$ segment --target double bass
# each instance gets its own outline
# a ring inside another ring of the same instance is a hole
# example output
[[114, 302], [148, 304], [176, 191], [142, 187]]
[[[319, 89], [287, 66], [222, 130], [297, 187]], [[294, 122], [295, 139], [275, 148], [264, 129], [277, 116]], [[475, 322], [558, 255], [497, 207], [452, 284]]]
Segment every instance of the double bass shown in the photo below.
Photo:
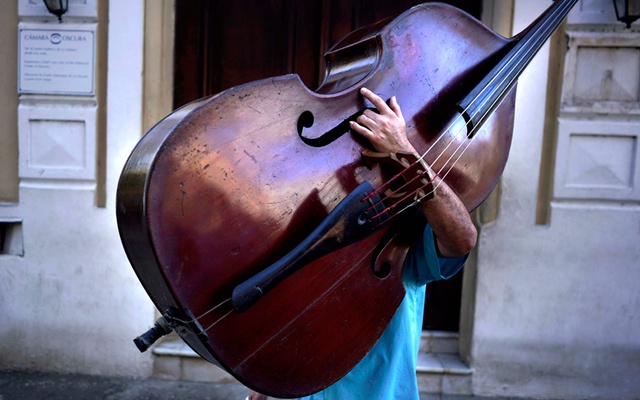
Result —
[[375, 344], [403, 299], [402, 266], [413, 230], [422, 228], [412, 212], [421, 198], [403, 188], [411, 179], [409, 174], [391, 172], [385, 164], [364, 156], [371, 145], [349, 130], [349, 122], [371, 107], [358, 92], [364, 86], [386, 99], [396, 96], [406, 118], [408, 138], [421, 153], [420, 159], [404, 163], [408, 172], [417, 161], [425, 160], [460, 198], [469, 211], [475, 209], [495, 187], [507, 161], [512, 135], [516, 80], [578, 0], [557, 0], [523, 32], [506, 40], [463, 11], [441, 3], [424, 3], [398, 16], [352, 32], [326, 53], [326, 77], [318, 89], [310, 91], [295, 74], [254, 81], [189, 104], [166, 116], [143, 136], [126, 162], [117, 188], [116, 215], [122, 242], [133, 269], [162, 316], [151, 330], [134, 340], [142, 352], [167, 332], [174, 331], [202, 358], [225, 369], [245, 385], [261, 393], [282, 398], [306, 396], [333, 384], [355, 366]]

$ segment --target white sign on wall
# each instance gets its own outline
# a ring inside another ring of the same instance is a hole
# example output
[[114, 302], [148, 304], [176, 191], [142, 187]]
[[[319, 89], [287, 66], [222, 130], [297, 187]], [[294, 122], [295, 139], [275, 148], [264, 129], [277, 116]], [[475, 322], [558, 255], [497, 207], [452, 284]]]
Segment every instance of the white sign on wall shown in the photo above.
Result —
[[19, 28], [18, 93], [60, 94], [67, 95], [94, 95], [95, 89], [95, 25], [74, 25], [66, 24], [60, 28], [56, 28], [50, 24], [21, 24]]

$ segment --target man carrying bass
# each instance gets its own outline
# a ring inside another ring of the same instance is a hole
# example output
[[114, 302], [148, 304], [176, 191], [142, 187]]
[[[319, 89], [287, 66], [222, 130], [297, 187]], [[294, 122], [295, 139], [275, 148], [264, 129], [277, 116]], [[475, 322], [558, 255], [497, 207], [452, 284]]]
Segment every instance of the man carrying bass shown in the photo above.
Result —
[[[403, 270], [403, 282], [406, 292], [405, 296], [394, 316], [378, 341], [371, 350], [348, 374], [324, 390], [304, 398], [305, 400], [384, 399], [419, 399], [419, 394], [416, 375], [416, 366], [421, 334], [426, 284], [432, 281], [450, 278], [461, 269], [469, 253], [476, 243], [477, 231], [465, 206], [445, 182], [434, 173], [433, 187], [437, 188], [437, 195], [427, 201], [421, 201], [420, 207], [428, 223], [420, 236], [416, 238], [405, 260]], [[360, 93], [377, 108], [377, 113], [368, 109], [355, 121], [351, 122], [351, 129], [371, 142], [374, 148], [381, 153], [407, 153], [418, 154], [408, 139], [405, 121], [395, 95], [387, 105], [382, 98], [363, 87]], [[253, 400], [266, 400], [267, 396], [252, 391], [247, 398]]]

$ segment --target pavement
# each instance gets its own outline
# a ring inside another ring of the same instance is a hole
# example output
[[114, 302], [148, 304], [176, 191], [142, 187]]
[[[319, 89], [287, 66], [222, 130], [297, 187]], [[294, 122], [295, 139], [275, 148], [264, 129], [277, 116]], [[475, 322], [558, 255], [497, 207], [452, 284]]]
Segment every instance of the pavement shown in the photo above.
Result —
[[[108, 377], [73, 374], [62, 374], [27, 371], [0, 371], [0, 400], [159, 400], [244, 400], [248, 393], [248, 389], [239, 383], [209, 383], [166, 380], [151, 378], [142, 379], [119, 377]], [[420, 400], [498, 400], [484, 397], [431, 394], [423, 394]], [[506, 397], [499, 400], [508, 400]]]

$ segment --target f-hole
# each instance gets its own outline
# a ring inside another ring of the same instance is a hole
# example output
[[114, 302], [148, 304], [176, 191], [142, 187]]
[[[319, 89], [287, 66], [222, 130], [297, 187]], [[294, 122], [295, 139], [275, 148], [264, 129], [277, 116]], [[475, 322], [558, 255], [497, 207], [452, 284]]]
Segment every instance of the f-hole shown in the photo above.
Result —
[[[343, 120], [333, 128], [317, 137], [310, 137], [303, 134], [305, 128], [310, 128], [314, 125], [315, 118], [312, 112], [307, 110], [307, 111], [302, 112], [298, 118], [297, 125], [297, 131], [300, 138], [305, 144], [315, 147], [322, 147], [331, 143], [346, 133], [350, 132], [350, 121], [355, 121], [365, 110], [360, 110], [349, 117]], [[370, 108], [372, 110], [376, 109]]]
[[380, 279], [384, 279], [388, 277], [390, 275], [392, 268], [391, 263], [387, 261], [385, 261], [381, 263], [377, 266], [378, 267], [373, 269], [373, 273], [376, 277]]
[[305, 111], [298, 117], [297, 128], [298, 134], [301, 135], [304, 128], [309, 128], [313, 125], [314, 121], [314, 116], [312, 112], [310, 111]]

